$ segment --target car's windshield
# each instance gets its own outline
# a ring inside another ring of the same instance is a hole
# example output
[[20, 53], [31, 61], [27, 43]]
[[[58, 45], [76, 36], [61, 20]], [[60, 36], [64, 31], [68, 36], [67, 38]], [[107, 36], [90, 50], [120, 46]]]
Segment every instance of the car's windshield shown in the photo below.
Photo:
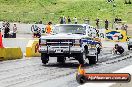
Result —
[[53, 32], [56, 33], [66, 33], [79, 34], [85, 34], [86, 28], [86, 26], [78, 25], [60, 25], [56, 26]]

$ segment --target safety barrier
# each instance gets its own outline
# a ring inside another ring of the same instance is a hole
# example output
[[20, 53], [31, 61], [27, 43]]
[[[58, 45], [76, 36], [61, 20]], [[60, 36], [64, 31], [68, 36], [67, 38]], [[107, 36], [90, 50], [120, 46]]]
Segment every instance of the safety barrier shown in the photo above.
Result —
[[119, 42], [126, 42], [128, 37], [125, 30], [112, 30], [108, 29], [110, 30], [100, 29], [99, 32], [99, 36], [101, 40], [102, 41], [106, 41]]
[[108, 40], [118, 42], [126, 42], [127, 41], [127, 37], [126, 32], [125, 30], [106, 30], [106, 34], [104, 35], [106, 35], [105, 39]]
[[30, 40], [27, 45], [26, 48], [26, 57], [40, 57], [42, 55], [38, 52], [39, 44], [39, 40], [37, 39], [33, 40]]
[[0, 48], [0, 58], [1, 62], [3, 60], [8, 60], [21, 59], [23, 56], [23, 52], [22, 54], [21, 48], [17, 47], [11, 48], [13, 47], [8, 47], [4, 48]]

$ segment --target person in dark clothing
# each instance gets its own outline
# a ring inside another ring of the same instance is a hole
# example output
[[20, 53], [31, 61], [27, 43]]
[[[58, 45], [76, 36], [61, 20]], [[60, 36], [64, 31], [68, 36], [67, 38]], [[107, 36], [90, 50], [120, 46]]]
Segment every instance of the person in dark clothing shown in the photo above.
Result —
[[96, 32], [96, 34], [99, 38], [99, 30], [95, 28]]
[[108, 25], [109, 23], [107, 19], [105, 21], [105, 29], [108, 29]]
[[60, 17], [60, 24], [63, 24], [63, 17]]
[[4, 38], [9, 38], [9, 33], [10, 31], [9, 26], [10, 28], [10, 23], [8, 21], [5, 25], [4, 36]]
[[99, 29], [99, 19], [97, 17], [96, 22], [97, 29]]
[[117, 23], [118, 21], [118, 17], [116, 17], [114, 23]]
[[68, 24], [71, 24], [71, 20], [69, 16], [68, 17]]
[[123, 47], [118, 45], [119, 44], [115, 44], [114, 50], [117, 55], [118, 51], [121, 55], [124, 51], [124, 48]]

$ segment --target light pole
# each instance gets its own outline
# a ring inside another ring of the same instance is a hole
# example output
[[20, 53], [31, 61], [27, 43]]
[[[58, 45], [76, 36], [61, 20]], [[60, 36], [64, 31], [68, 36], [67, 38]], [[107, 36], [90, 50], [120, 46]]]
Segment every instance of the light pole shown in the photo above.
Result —
[[115, 8], [116, 6], [114, 0], [112, 2], [112, 17], [113, 15], [112, 19], [113, 17], [112, 22], [112, 29], [114, 29], [114, 25], [115, 13]]
[[114, 25], [115, 13], [115, 8], [116, 6], [114, 0], [107, 0], [107, 2], [112, 4], [112, 29], [114, 29]]

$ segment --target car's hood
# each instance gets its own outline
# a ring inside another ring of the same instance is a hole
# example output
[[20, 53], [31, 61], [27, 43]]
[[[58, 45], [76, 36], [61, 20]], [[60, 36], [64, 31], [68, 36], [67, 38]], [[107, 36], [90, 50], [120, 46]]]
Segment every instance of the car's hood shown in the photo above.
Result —
[[41, 39], [80, 39], [84, 37], [86, 37], [86, 35], [78, 34], [70, 34], [61, 33], [53, 35], [42, 36]]

